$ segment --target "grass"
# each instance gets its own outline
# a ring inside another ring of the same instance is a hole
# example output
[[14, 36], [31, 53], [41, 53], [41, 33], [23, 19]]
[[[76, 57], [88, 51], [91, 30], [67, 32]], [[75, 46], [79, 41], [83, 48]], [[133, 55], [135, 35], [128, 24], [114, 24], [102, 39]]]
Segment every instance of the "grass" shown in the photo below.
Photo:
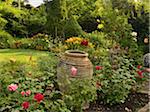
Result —
[[12, 59], [18, 60], [16, 61], [26, 62], [30, 61], [32, 58], [32, 61], [36, 61], [39, 57], [45, 56], [49, 56], [51, 54], [49, 52], [45, 51], [40, 51], [32, 50], [26, 49], [28, 50], [24, 49], [0, 49], [0, 62]]

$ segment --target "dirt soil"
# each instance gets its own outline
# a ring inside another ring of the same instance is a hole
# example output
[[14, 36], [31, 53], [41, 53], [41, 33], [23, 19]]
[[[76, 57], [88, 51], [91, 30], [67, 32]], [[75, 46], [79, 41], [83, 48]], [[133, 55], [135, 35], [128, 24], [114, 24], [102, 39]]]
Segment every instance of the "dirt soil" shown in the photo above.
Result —
[[129, 96], [125, 102], [125, 103], [115, 105], [111, 106], [107, 104], [103, 104], [105, 103], [102, 101], [97, 100], [95, 103], [91, 103], [89, 109], [88, 109], [83, 112], [136, 112], [141, 108], [145, 106], [147, 103], [148, 105], [149, 99], [149, 98], [148, 94], [138, 93], [131, 93], [133, 94], [129, 94]]

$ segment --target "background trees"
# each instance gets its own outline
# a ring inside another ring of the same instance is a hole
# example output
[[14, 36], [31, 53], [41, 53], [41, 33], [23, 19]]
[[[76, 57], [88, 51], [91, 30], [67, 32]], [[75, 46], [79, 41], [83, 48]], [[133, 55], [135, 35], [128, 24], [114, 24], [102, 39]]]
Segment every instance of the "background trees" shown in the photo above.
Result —
[[44, 4], [36, 8], [29, 5], [23, 4], [28, 1], [22, 0], [10, 0], [4, 1], [6, 0], [1, 0], [0, 9], [0, 29], [6, 32], [15, 37], [30, 37], [38, 33], [47, 33], [54, 38], [59, 38], [63, 40], [71, 36], [75, 36], [82, 35], [84, 31], [90, 33], [96, 31], [102, 32], [107, 34], [107, 37], [117, 41], [124, 46], [130, 46], [134, 43], [127, 43], [132, 38], [130, 32], [134, 31], [137, 32], [137, 41], [138, 45], [145, 46], [144, 39], [148, 37], [148, 29], [149, 9], [147, 5], [149, 0], [145, 0], [142, 2], [136, 2], [133, 0], [91, 0], [51, 0], [53, 1], [45, 0]]

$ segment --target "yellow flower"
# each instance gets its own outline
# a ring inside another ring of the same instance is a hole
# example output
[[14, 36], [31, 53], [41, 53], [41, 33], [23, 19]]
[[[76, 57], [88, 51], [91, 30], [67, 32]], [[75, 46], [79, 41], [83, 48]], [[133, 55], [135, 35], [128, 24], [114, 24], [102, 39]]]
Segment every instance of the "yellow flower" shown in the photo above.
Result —
[[78, 41], [82, 41], [83, 39], [78, 37], [76, 38]]
[[71, 38], [74, 40], [72, 41], [76, 41], [76, 37]]
[[94, 45], [91, 43], [89, 43], [89, 47], [92, 48], [94, 48]]
[[74, 39], [70, 38], [65, 41], [68, 43], [73, 42], [73, 40]]
[[80, 44], [80, 42], [79, 41], [75, 41], [74, 44]]
[[64, 42], [68, 43], [72, 43], [79, 44], [83, 39], [79, 37], [72, 37], [68, 39]]
[[66, 45], [63, 47], [66, 49], [68, 49], [68, 46]]

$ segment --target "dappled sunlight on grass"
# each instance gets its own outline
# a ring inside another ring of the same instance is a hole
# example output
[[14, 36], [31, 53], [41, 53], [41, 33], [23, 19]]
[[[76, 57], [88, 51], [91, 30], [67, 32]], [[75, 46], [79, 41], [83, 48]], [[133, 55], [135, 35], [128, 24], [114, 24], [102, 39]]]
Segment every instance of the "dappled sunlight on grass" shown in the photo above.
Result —
[[32, 61], [36, 61], [37, 59], [38, 58], [42, 56], [48, 56], [49, 53], [44, 51], [29, 50], [21, 49], [0, 49], [0, 62], [3, 61], [10, 60], [12, 58], [16, 59], [18, 61], [24, 62], [28, 62], [32, 60]]

